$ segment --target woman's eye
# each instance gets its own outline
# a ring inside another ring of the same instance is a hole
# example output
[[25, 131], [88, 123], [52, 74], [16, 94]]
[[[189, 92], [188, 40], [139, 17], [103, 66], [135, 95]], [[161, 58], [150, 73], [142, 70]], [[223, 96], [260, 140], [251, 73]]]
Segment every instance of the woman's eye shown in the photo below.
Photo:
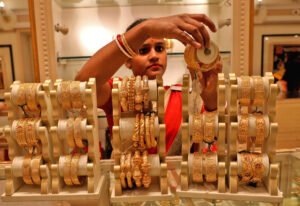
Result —
[[155, 45], [155, 51], [158, 52], [163, 52], [165, 49], [165, 47], [161, 45], [157, 45], [156, 47]]
[[150, 48], [146, 47], [141, 48], [139, 49], [139, 53], [140, 55], [144, 55], [148, 53], [150, 50]]

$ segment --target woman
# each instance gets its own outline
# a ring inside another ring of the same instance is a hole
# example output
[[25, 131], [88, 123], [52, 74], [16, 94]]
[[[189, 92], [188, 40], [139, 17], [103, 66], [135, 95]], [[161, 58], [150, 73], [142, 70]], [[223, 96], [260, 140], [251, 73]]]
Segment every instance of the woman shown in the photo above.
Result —
[[[76, 80], [86, 81], [91, 77], [95, 77], [97, 84], [97, 101], [98, 107], [102, 108], [106, 113], [109, 125], [112, 126], [112, 105], [111, 98], [112, 82], [111, 78], [114, 74], [124, 63], [132, 71], [134, 75], [147, 75], [149, 79], [155, 79], [156, 75], [162, 74], [165, 72], [167, 64], [167, 55], [163, 38], [177, 39], [184, 44], [189, 44], [197, 48], [208, 47], [210, 42], [209, 34], [207, 28], [216, 33], [216, 28], [213, 22], [204, 14], [182, 14], [172, 16], [142, 20], [133, 23], [124, 34], [125, 42], [119, 41], [113, 41], [108, 44], [95, 53], [87, 63], [83, 67], [76, 76]], [[166, 147], [168, 155], [177, 154], [180, 152], [181, 144], [177, 135], [181, 119], [181, 93], [175, 92], [171, 92], [165, 116], [166, 130]], [[214, 111], [217, 107], [217, 94], [216, 90], [217, 80], [217, 73], [220, 69], [220, 64], [217, 64], [218, 69], [205, 73], [200, 80], [203, 88], [201, 95], [203, 100], [205, 109], [209, 111]], [[120, 44], [124, 43], [129, 46], [135, 54], [129, 58], [125, 47], [125, 52]], [[175, 115], [173, 111], [177, 111]]]

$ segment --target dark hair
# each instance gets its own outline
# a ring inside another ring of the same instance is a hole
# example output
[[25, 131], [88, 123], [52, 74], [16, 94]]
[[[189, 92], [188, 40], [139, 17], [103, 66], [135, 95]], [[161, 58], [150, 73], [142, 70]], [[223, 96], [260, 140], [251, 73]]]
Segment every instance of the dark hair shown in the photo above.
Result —
[[133, 22], [126, 28], [126, 33], [128, 31], [139, 24], [145, 21], [146, 20], [148, 19], [146, 18], [141, 18], [139, 19], [138, 19]]

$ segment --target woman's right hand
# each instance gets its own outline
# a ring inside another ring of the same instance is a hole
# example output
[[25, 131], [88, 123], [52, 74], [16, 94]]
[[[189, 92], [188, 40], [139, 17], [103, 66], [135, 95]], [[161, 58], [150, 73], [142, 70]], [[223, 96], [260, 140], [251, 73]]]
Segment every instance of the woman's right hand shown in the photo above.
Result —
[[176, 39], [180, 41], [185, 45], [190, 44], [197, 48], [205, 47], [209, 47], [210, 37], [208, 31], [206, 27], [208, 27], [212, 32], [216, 32], [216, 27], [212, 20], [204, 14], [179, 14], [181, 15], [167, 16], [169, 17], [153, 18], [149, 19], [142, 23], [144, 26], [144, 30], [148, 37], [159, 38], [169, 38]]

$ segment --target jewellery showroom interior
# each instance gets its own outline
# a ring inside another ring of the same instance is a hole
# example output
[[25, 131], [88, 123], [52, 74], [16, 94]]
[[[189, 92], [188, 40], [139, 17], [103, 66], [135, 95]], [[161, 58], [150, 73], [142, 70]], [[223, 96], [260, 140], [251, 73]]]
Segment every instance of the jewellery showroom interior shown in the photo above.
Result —
[[[294, 0], [72, 0], [0, 0], [0, 199], [0, 205], [121, 205], [234, 205], [300, 205], [300, 94], [300, 0]], [[113, 126], [109, 127], [105, 112], [97, 107], [96, 79], [91, 77], [86, 81], [75, 81], [76, 74], [97, 50], [113, 40], [130, 55], [135, 54], [121, 34], [131, 22], [139, 18], [148, 18], [174, 15], [183, 13], [204, 13], [216, 24], [217, 32], [210, 32], [211, 49], [198, 49], [184, 45], [175, 39], [165, 39], [167, 54], [167, 68], [164, 75], [151, 80], [144, 76], [131, 76], [132, 72], [123, 65], [114, 75], [112, 85], [112, 114]], [[167, 131], [165, 121], [165, 97], [169, 95], [164, 86], [181, 84], [170, 89], [181, 91], [182, 98], [180, 112], [173, 112], [182, 116], [175, 142], [180, 150], [176, 155], [167, 155], [165, 135]], [[198, 99], [201, 88], [192, 74], [207, 72], [221, 58], [223, 71], [217, 74], [217, 111], [198, 111], [194, 106]], [[190, 74], [187, 65], [194, 69]], [[204, 65], [197, 69], [199, 61]]]

